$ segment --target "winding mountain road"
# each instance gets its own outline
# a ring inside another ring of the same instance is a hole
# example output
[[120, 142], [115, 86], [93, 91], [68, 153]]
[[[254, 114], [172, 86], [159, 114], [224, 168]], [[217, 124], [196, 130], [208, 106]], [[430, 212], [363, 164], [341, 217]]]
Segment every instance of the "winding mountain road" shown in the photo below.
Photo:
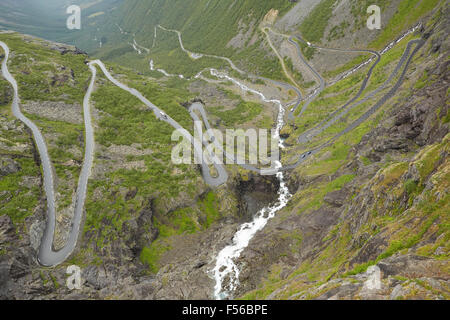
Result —
[[[225, 247], [218, 255], [214, 272], [216, 283], [214, 292], [217, 299], [221, 299], [229, 296], [230, 292], [224, 291], [224, 282], [227, 275], [229, 283], [228, 288], [232, 292], [239, 283], [239, 270], [234, 260], [238, 258], [254, 234], [260, 230], [275, 213], [286, 205], [291, 195], [285, 184], [283, 172], [297, 167], [310, 157], [360, 125], [370, 117], [396, 93], [402, 84], [409, 65], [415, 55], [425, 42], [421, 39], [410, 41], [407, 45], [405, 52], [386, 82], [357, 103], [355, 103], [362, 95], [375, 68], [381, 60], [381, 55], [377, 52], [369, 50], [349, 50], [321, 48], [306, 41], [307, 45], [318, 49], [343, 52], [362, 52], [371, 53], [378, 59], [371, 67], [365, 77], [358, 93], [346, 103], [309, 132], [301, 136], [310, 138], [319, 134], [355, 107], [374, 97], [390, 83], [398, 73], [401, 67], [405, 64], [404, 68], [395, 85], [373, 106], [355, 121], [322, 145], [302, 154], [297, 161], [293, 164], [282, 167], [279, 161], [276, 169], [272, 173], [278, 176], [282, 191], [279, 195], [278, 201], [274, 207], [265, 208], [255, 216], [252, 222], [241, 226], [241, 228], [232, 239], [232, 244]], [[301, 59], [319, 81], [319, 87], [306, 100], [299, 115], [301, 116], [315, 98], [324, 90], [326, 85], [325, 81], [321, 76], [304, 58], [298, 41], [305, 41], [300, 38], [289, 37], [289, 42], [295, 45]], [[280, 110], [277, 123], [277, 131], [278, 137], [283, 124], [285, 111], [280, 101], [266, 99], [262, 93], [248, 87], [242, 83], [225, 74], [220, 73], [216, 70], [210, 69], [211, 74], [219, 78], [230, 80], [244, 90], [258, 94], [263, 101], [273, 102], [279, 106]], [[202, 126], [196, 112], [200, 113], [207, 131], [211, 128], [203, 105], [197, 103], [190, 106], [189, 111], [197, 126]], [[192, 58], [197, 59], [201, 58], [202, 54], [196, 54], [185, 49], [182, 42], [180, 31], [163, 29], [167, 31], [177, 32], [181, 49]], [[236, 164], [234, 156], [227, 154], [217, 142], [217, 138], [210, 134], [208, 142], [214, 142], [215, 146], [230, 160]], [[295, 106], [291, 111], [289, 115], [292, 120], [294, 113], [301, 103], [302, 95], [300, 89], [294, 87], [298, 95], [298, 100]], [[351, 74], [373, 60], [373, 57], [345, 74], [339, 80]], [[243, 164], [238, 164], [247, 169], [259, 172], [257, 168]], [[281, 61], [281, 58], [271, 43], [269, 35], [265, 32], [267, 36], [269, 43]], [[415, 50], [410, 55], [411, 47], [417, 43]], [[233, 67], [232, 61], [226, 58], [229, 63]], [[266, 210], [270, 214], [265, 217]], [[204, 145], [208, 141], [202, 141]], [[401, 42], [398, 39], [395, 43]], [[285, 83], [281, 85], [286, 87]], [[285, 72], [285, 67], [282, 62]], [[265, 80], [269, 79], [259, 78]]]
[[[252, 79], [257, 79], [269, 82], [282, 87], [288, 90], [292, 90], [296, 92], [298, 99], [294, 103], [296, 108], [301, 103], [303, 95], [299, 89], [291, 84], [284, 82], [275, 80], [260, 76], [253, 75], [246, 72], [238, 68], [233, 62], [230, 58], [221, 56], [213, 55], [202, 53], [196, 53], [189, 50], [185, 48], [182, 40], [182, 36], [180, 31], [166, 28], [160, 25], [155, 27], [155, 35], [153, 41], [153, 46], [155, 45], [156, 37], [156, 33], [157, 27], [167, 32], [172, 32], [177, 34], [180, 48], [192, 58], [194, 59], [198, 59], [202, 57], [207, 57], [219, 59], [227, 62], [233, 70]], [[193, 78], [199, 78], [204, 71], [209, 69], [204, 69]], [[206, 81], [211, 81], [208, 79], [203, 77], [202, 79]]]
[[[269, 168], [258, 168], [252, 165], [244, 163], [240, 163], [234, 154], [230, 154], [223, 149], [223, 145], [219, 145], [219, 140], [214, 136], [209, 136], [210, 140], [214, 145], [216, 149], [220, 151], [227, 160], [227, 164], [233, 164], [238, 165], [245, 169], [256, 173], [262, 175], [275, 175], [279, 170], [279, 164], [278, 159], [273, 159], [273, 166]], [[189, 111], [191, 116], [196, 123], [200, 123], [200, 119], [195, 112], [199, 112], [202, 118], [203, 123], [208, 131], [213, 129], [210, 125], [203, 105], [199, 103], [194, 103], [190, 106]], [[204, 145], [205, 147], [210, 143], [204, 140]]]
[[[318, 80], [319, 82], [319, 88], [316, 89], [311, 96], [307, 97], [307, 98], [298, 116], [300, 116], [304, 113], [311, 102], [325, 89], [326, 85], [326, 83], [324, 79], [308, 62], [304, 57], [302, 53], [301, 49], [299, 45], [295, 40], [294, 42], [294, 37], [290, 37], [289, 42], [295, 46], [297, 50], [299, 56], [302, 61]], [[296, 111], [299, 105], [295, 106], [297, 107], [292, 108], [289, 112], [288, 116], [290, 120], [294, 119], [293, 113]]]
[[[374, 69], [381, 60], [381, 55], [377, 52], [372, 50], [358, 49], [348, 49], [330, 48], [318, 46], [311, 43], [298, 36], [291, 36], [279, 33], [269, 28], [268, 29], [269, 31], [275, 34], [285, 38], [292, 44], [296, 47], [298, 55], [301, 60], [314, 75], [319, 82], [319, 86], [313, 93], [313, 94], [306, 98], [306, 100], [298, 116], [302, 116], [312, 101], [325, 89], [326, 85], [326, 81], [320, 74], [306, 59], [303, 55], [300, 45], [297, 41], [301, 42], [312, 48], [320, 50], [335, 52], [352, 53], [369, 53], [375, 56], [377, 60], [371, 67], [362, 83], [361, 88], [357, 96], [351, 100], [350, 104], [351, 103], [359, 98], [359, 97], [365, 89]], [[295, 118], [293, 114], [294, 114], [298, 107], [298, 106], [291, 109], [288, 115], [289, 119], [292, 120]], [[369, 59], [369, 60], [363, 64], [371, 63], [372, 59]]]
[[[237, 67], [233, 62], [232, 60], [226, 57], [219, 56], [208, 54], [200, 53], [196, 53], [188, 50], [184, 47], [182, 39], [181, 32], [177, 30], [168, 29], [160, 25], [156, 26], [164, 31], [176, 33], [178, 36], [180, 46], [182, 50], [183, 51], [188, 54], [191, 58], [196, 59], [198, 59], [202, 57], [207, 57], [214, 58], [226, 61], [231, 67], [234, 70], [241, 74], [245, 74], [245, 72]], [[156, 30], [155, 33], [156, 35]]]
[[301, 95], [305, 95], [304, 94], [301, 89], [301, 87], [293, 77], [288, 71], [286, 64], [283, 58], [276, 48], [275, 47], [272, 42], [270, 36], [267, 31], [268, 29], [270, 32], [270, 28], [261, 28], [261, 30], [265, 35], [268, 43], [270, 47], [277, 57], [282, 67], [283, 71], [285, 75], [295, 86], [301, 93]]
[[[309, 142], [315, 137], [323, 132], [355, 108], [368, 101], [374, 97], [388, 86], [397, 75], [404, 63], [408, 60], [407, 66], [405, 68], [405, 73], [410, 60], [407, 58], [410, 56], [411, 46], [416, 43], [421, 47], [420, 40], [413, 40], [409, 42], [402, 56], [397, 65], [386, 81], [380, 86], [368, 94], [362, 99], [358, 101], [361, 97], [366, 88], [374, 70], [381, 60], [381, 55], [385, 53], [407, 36], [416, 30], [421, 25], [419, 24], [406, 32], [398, 39], [388, 44], [381, 54], [376, 51], [372, 50], [356, 49], [344, 49], [323, 47], [312, 44], [298, 36], [290, 36], [273, 31], [269, 28], [270, 32], [289, 39], [290, 43], [296, 46], [299, 56], [302, 61], [318, 79], [320, 82], [320, 87], [310, 96], [306, 100], [299, 115], [298, 116], [302, 115], [311, 102], [325, 89], [325, 81], [321, 75], [310, 65], [303, 55], [298, 41], [302, 42], [308, 46], [316, 49], [335, 52], [356, 53], [369, 53], [375, 56], [376, 60], [369, 69], [363, 81], [357, 94], [350, 99], [342, 106], [328, 116], [313, 128], [302, 133], [298, 138], [299, 143]], [[327, 143], [320, 147], [306, 153], [301, 156], [294, 166], [297, 166], [303, 162], [307, 156], [312, 155], [329, 144]], [[363, 66], [371, 62], [372, 58], [348, 72], [347, 75], [351, 74]], [[346, 128], [334, 137], [333, 141], [344, 134], [348, 132]], [[288, 116], [291, 121], [294, 117], [293, 114], [296, 108], [292, 108]], [[348, 127], [353, 127], [357, 122], [359, 126], [362, 122], [358, 120]], [[381, 100], [383, 105], [387, 100], [385, 95]], [[286, 168], [293, 168], [293, 166], [287, 166]], [[360, 118], [366, 118], [365, 114]], [[414, 50], [413, 55], [418, 51]]]

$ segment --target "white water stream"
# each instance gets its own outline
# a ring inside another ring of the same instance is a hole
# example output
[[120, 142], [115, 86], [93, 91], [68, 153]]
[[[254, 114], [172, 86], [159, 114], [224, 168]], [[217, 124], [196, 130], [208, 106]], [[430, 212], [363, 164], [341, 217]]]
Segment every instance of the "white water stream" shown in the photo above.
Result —
[[[276, 175], [280, 183], [277, 202], [257, 212], [252, 221], [241, 226], [232, 239], [232, 244], [227, 246], [219, 252], [216, 260], [216, 264], [213, 270], [216, 283], [214, 293], [216, 299], [225, 299], [230, 297], [239, 284], [239, 275], [240, 271], [235, 262], [242, 252], [247, 246], [256, 233], [264, 228], [269, 220], [273, 218], [277, 212], [286, 206], [291, 196], [285, 181], [284, 181], [284, 172], [280, 172]], [[284, 124], [285, 109], [280, 101], [266, 98], [263, 93], [250, 88], [233, 78], [214, 69], [210, 69], [211, 75], [221, 79], [226, 79], [233, 82], [243, 90], [260, 96], [263, 101], [273, 103], [279, 107], [279, 111], [274, 138], [279, 139], [279, 146], [284, 149], [283, 142], [280, 138], [280, 132]], [[279, 168], [283, 166], [279, 160], [275, 166]], [[228, 281], [227, 285], [224, 284], [227, 279]]]

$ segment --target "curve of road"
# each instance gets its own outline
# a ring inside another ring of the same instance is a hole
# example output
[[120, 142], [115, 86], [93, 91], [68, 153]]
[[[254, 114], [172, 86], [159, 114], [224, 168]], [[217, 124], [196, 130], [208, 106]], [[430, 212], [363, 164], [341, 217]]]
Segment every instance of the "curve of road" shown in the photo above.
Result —
[[[0, 41], [0, 45], [5, 52], [5, 57], [2, 63], [2, 74], [13, 88], [13, 98], [12, 107], [13, 115], [23, 122], [32, 132], [41, 160], [43, 172], [44, 187], [47, 200], [47, 223], [41, 243], [38, 256], [39, 263], [45, 266], [54, 266], [61, 263], [72, 253], [76, 246], [81, 222], [83, 216], [84, 204], [86, 196], [87, 185], [93, 162], [94, 144], [94, 135], [91, 120], [89, 100], [93, 89], [94, 81], [95, 76], [92, 78], [83, 102], [83, 109], [85, 125], [85, 156], [77, 188], [74, 213], [69, 234], [65, 245], [62, 249], [57, 251], [53, 250], [53, 243], [56, 219], [55, 199], [53, 173], [53, 168], [43, 136], [37, 126], [22, 113], [19, 106], [18, 86], [16, 81], [9, 72], [7, 65], [10, 51], [8, 47], [5, 43]], [[90, 66], [91, 71], [95, 74], [95, 68]]]
[[415, 39], [417, 40], [412, 40], [408, 43], [406, 51], [409, 53], [412, 45], [416, 45], [416, 46], [411, 54], [408, 58], [401, 74], [398, 80], [392, 88], [383, 97], [379, 99], [377, 103], [374, 105], [367, 111], [358, 119], [345, 129], [332, 138], [326, 145], [329, 145], [345, 134], [351, 131], [363, 123], [391, 98], [396, 94], [400, 87], [403, 83], [406, 73], [411, 62], [414, 57], [417, 53], [423, 46], [425, 44], [425, 40], [421, 39]]
[[[227, 160], [227, 164], [233, 164], [238, 165], [245, 169], [256, 173], [262, 175], [275, 175], [279, 170], [279, 159], [273, 159], [272, 167], [268, 168], [258, 168], [252, 165], [244, 163], [240, 163], [233, 153], [231, 154], [225, 151], [219, 141], [215, 136], [210, 135], [209, 139], [214, 145], [216, 150], [220, 151], [220, 152]], [[201, 103], [194, 103], [190, 106], [189, 111], [191, 116], [198, 125], [202, 121], [206, 128], [206, 130], [210, 130], [214, 129], [210, 125], [204, 107]], [[202, 120], [197, 116], [196, 111], [200, 113]], [[205, 147], [210, 143], [204, 140], [204, 145]], [[212, 130], [207, 132], [212, 133]]]
[[[41, 158], [44, 175], [44, 187], [47, 198], [47, 225], [42, 240], [38, 256], [39, 262], [45, 266], [53, 266], [61, 263], [72, 253], [76, 246], [83, 214], [88, 181], [93, 163], [94, 139], [89, 101], [95, 84], [96, 72], [94, 65], [98, 65], [110, 82], [136, 97], [154, 112], [157, 118], [167, 123], [181, 132], [184, 138], [191, 142], [194, 147], [194, 153], [197, 159], [202, 159], [202, 172], [206, 183], [212, 186], [218, 186], [223, 184], [228, 180], [228, 175], [224, 167], [216, 157], [212, 155], [214, 166], [217, 172], [217, 177], [212, 177], [201, 146], [206, 144], [206, 140], [199, 142], [186, 130], [174, 120], [168, 116], [135, 89], [130, 88], [113, 78], [101, 61], [96, 60], [89, 63], [89, 67], [92, 73], [92, 77], [83, 102], [83, 108], [86, 138], [85, 145], [85, 156], [78, 184], [75, 203], [75, 210], [70, 232], [65, 246], [61, 250], [53, 251], [53, 244], [56, 219], [55, 200], [53, 178], [53, 169], [44, 138], [35, 124], [22, 114], [19, 105], [18, 85], [10, 73], [7, 66], [10, 52], [8, 47], [5, 43], [0, 41], [0, 45], [5, 52], [5, 58], [2, 62], [2, 74], [11, 85], [14, 91], [12, 107], [13, 114], [31, 130], [39, 153]], [[410, 41], [400, 61], [386, 83], [375, 91], [367, 100], [383, 89], [395, 76], [406, 61], [406, 63], [400, 76], [394, 87], [373, 106], [349, 126], [322, 145], [302, 155], [298, 161], [294, 164], [282, 167], [279, 162], [277, 168], [265, 174], [280, 174], [284, 171], [291, 170], [303, 163], [307, 158], [335, 141], [364, 122], [393, 96], [402, 84], [409, 65], [415, 55], [426, 42], [422, 39]], [[196, 110], [200, 112], [207, 129], [211, 129], [203, 105], [191, 105], [190, 112], [191, 116], [195, 121], [200, 120], [194, 112]], [[284, 109], [279, 101], [272, 101], [280, 105], [280, 110], [277, 128], [279, 132], [283, 123]], [[372, 66], [360, 90], [361, 94], [366, 85], [374, 66]], [[261, 173], [265, 169], [260, 169], [243, 165], [247, 169]], [[413, 44], [417, 44], [413, 52], [409, 54]], [[246, 88], [256, 92], [265, 98], [263, 94], [252, 89]], [[352, 99], [354, 101], [359, 98], [360, 94]], [[225, 153], [227, 157], [234, 160], [234, 158]], [[329, 50], [342, 51], [339, 49], [325, 49]]]
[[160, 25], [156, 26], [164, 31], [176, 33], [178, 36], [180, 46], [182, 50], [183, 51], [188, 54], [191, 58], [196, 59], [198, 59], [202, 57], [207, 57], [219, 59], [223, 60], [229, 63], [229, 64], [232, 68], [234, 70], [241, 74], [245, 74], [245, 72], [237, 67], [236, 66], [232, 61], [232, 60], [226, 57], [218, 56], [209, 54], [197, 53], [188, 50], [184, 47], [181, 35], [181, 32], [177, 30], [168, 29]]
[[56, 210], [53, 172], [53, 168], [43, 136], [38, 127], [22, 113], [19, 106], [20, 102], [17, 82], [10, 73], [7, 66], [10, 52], [9, 48], [5, 43], [0, 41], [0, 45], [5, 52], [5, 57], [2, 62], [2, 74], [11, 85], [14, 91], [12, 106], [13, 115], [25, 124], [32, 132], [41, 160], [43, 171], [44, 188], [47, 200], [47, 224], [41, 242], [38, 255], [38, 262], [44, 266], [55, 266], [66, 260], [76, 247], [84, 211], [84, 205], [86, 197], [88, 181], [92, 168], [95, 143], [90, 110], [90, 98], [94, 87], [97, 69], [93, 66], [98, 65], [107, 78], [117, 86], [135, 96], [150, 108], [160, 120], [165, 121], [180, 132], [184, 138], [191, 142], [194, 147], [194, 153], [197, 158], [201, 157], [202, 174], [206, 183], [212, 186], [218, 186], [224, 184], [228, 179], [228, 174], [225, 168], [215, 156], [211, 155], [218, 177], [212, 177], [200, 143], [186, 130], [174, 120], [165, 114], [157, 107], [149, 101], [138, 91], [130, 88], [113, 78], [101, 61], [96, 60], [89, 63], [89, 67], [92, 73], [92, 77], [83, 102], [83, 107], [85, 130], [85, 155], [76, 193], [74, 214], [71, 224], [71, 228], [65, 246], [56, 252], [53, 248], [53, 244], [56, 221]]
[[282, 67], [283, 71], [285, 75], [295, 86], [301, 93], [303, 95], [304, 95], [301, 89], [301, 87], [293, 77], [288, 71], [285, 62], [283, 58], [273, 44], [269, 34], [268, 34], [267, 30], [271, 30], [268, 28], [261, 28], [261, 30], [265, 35], [268, 43], [270, 47], [277, 57]]
[[[299, 56], [302, 61], [315, 76], [319, 81], [319, 87], [308, 97], [303, 106], [298, 116], [302, 115], [310, 104], [326, 87], [326, 83], [324, 79], [309, 63], [303, 55], [299, 44], [297, 41], [303, 42], [308, 46], [317, 49], [327, 51], [337, 52], [352, 53], [370, 53], [376, 57], [376, 62], [371, 66], [362, 84], [359, 93], [359, 97], [365, 89], [370, 78], [375, 68], [381, 60], [381, 55], [377, 52], [372, 50], [356, 49], [347, 49], [329, 48], [317, 46], [310, 43], [298, 36], [289, 36], [289, 42], [295, 46], [297, 50]], [[290, 111], [289, 115], [290, 119], [294, 118], [293, 114], [297, 108], [295, 108]], [[373, 59], [369, 59], [365, 64], [370, 63]], [[288, 36], [277, 33], [276, 34], [286, 37]], [[354, 101], [358, 98], [354, 98], [350, 101]], [[271, 32], [275, 32], [269, 29]]]
[[[293, 40], [295, 38], [291, 37], [290, 36], [289, 41], [289, 42], [295, 46], [297, 50], [299, 56], [302, 61], [307, 67], [314, 75], [319, 81], [319, 88], [316, 89], [306, 100], [298, 116], [300, 116], [304, 113], [311, 102], [325, 89], [326, 85], [326, 83], [324, 79], [308, 62], [304, 57], [302, 53], [301, 49], [298, 43]], [[297, 105], [297, 106], [291, 109], [288, 115], [288, 116], [291, 121], [294, 117], [293, 114], [297, 109], [299, 105]]]
[[[379, 62], [382, 56], [377, 52], [372, 50], [356, 49], [348, 49], [350, 50], [321, 47], [314, 45], [298, 36], [291, 36], [277, 32], [268, 27], [267, 30], [270, 32], [280, 36], [287, 39], [292, 44], [296, 47], [298, 55], [303, 64], [310, 70], [317, 79], [319, 83], [319, 87], [315, 89], [313, 93], [310, 96], [306, 97], [306, 100], [298, 116], [301, 116], [306, 110], [312, 101], [324, 90], [326, 86], [326, 82], [320, 74], [307, 60], [303, 55], [302, 51], [297, 41], [304, 42], [307, 46], [318, 49], [335, 52], [356, 53], [370, 53], [377, 57], [377, 61], [375, 63], [370, 69], [361, 87], [360, 93], [362, 93], [366, 87], [367, 83], [371, 76], [374, 68]], [[288, 119], [291, 120], [295, 119], [294, 114], [300, 104], [296, 104], [290, 111], [288, 115]], [[368, 61], [361, 65], [364, 65], [371, 62], [373, 59], [369, 59]], [[268, 34], [269, 33], [265, 32], [269, 40], [270, 39]], [[275, 52], [275, 48], [271, 45], [271, 46]]]

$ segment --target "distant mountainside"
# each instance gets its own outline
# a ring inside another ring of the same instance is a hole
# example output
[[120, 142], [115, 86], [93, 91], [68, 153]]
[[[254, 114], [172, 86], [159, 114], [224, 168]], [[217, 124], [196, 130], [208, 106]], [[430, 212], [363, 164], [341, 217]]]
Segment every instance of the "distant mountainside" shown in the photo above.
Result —
[[66, 22], [67, 18], [66, 9], [71, 5], [79, 5], [82, 9], [82, 21], [87, 22], [85, 27], [94, 21], [96, 17], [100, 17], [99, 13], [107, 13], [117, 5], [123, 2], [123, 0], [24, 0], [2, 0], [0, 3], [0, 28], [9, 29], [23, 33], [41, 37], [49, 40], [62, 42], [72, 44], [79, 44], [76, 40], [80, 35], [78, 31], [71, 31], [66, 28]]
[[[221, 283], [222, 291], [229, 291], [232, 299], [450, 299], [450, 121], [449, 104], [450, 0], [128, 0], [70, 1], [84, 6], [82, 31], [66, 31], [64, 9], [69, 1], [47, 0], [42, 8], [32, 0], [0, 2], [0, 26], [75, 45], [90, 55], [70, 46], [14, 32], [0, 32], [0, 39], [10, 50], [6, 67], [17, 81], [20, 109], [42, 131], [53, 163], [57, 209], [54, 249], [62, 248], [70, 231], [77, 186], [85, 152], [84, 98], [93, 75], [87, 63], [100, 57], [113, 77], [149, 100], [188, 130], [194, 130], [192, 113], [187, 109], [194, 100], [203, 102], [211, 126], [223, 132], [230, 128], [273, 128], [277, 122], [278, 108], [258, 94], [275, 99], [285, 107], [286, 120], [280, 134], [285, 141], [280, 160], [286, 168], [284, 183], [293, 197], [251, 239], [234, 262], [240, 278], [234, 289], [230, 274]], [[259, 210], [274, 203], [283, 184], [276, 177], [259, 175], [237, 165], [227, 165], [228, 182], [216, 188], [206, 184], [200, 165], [175, 165], [171, 160], [173, 127], [156, 117], [135, 95], [111, 82], [98, 68], [90, 105], [95, 137], [94, 164], [87, 188], [84, 219], [76, 249], [62, 265], [44, 269], [36, 259], [47, 219], [47, 202], [39, 153], [29, 129], [11, 113], [14, 91], [10, 83], [0, 75], [0, 299], [214, 299], [218, 278], [212, 277], [220, 252], [234, 242], [236, 231], [256, 217]], [[382, 10], [382, 29], [370, 31], [365, 27], [367, 5], [378, 4]], [[66, 286], [68, 265], [81, 267], [82, 289], [72, 291]], [[209, 66], [230, 75], [224, 79], [206, 73], [192, 77]], [[305, 93], [300, 100], [292, 89], [275, 80], [294, 83]], [[6, 60], [6, 51], [0, 48], [0, 63]], [[355, 49], [370, 49], [378, 52], [355, 52]], [[176, 31], [180, 31], [184, 52]]]
[[[162, 67], [170, 72], [175, 72], [175, 66], [183, 68], [177, 72], [187, 71], [193, 73], [205, 66], [204, 58], [190, 64], [190, 69], [186, 70], [187, 61], [183, 59], [176, 34], [157, 29], [157, 38], [155, 42], [155, 28], [159, 25], [171, 29], [179, 30], [182, 34], [182, 38], [189, 50], [223, 56], [232, 57], [256, 72], [275, 75], [282, 78], [276, 57], [271, 53], [258, 26], [271, 9], [278, 10], [277, 15], [284, 15], [295, 3], [284, 0], [262, 1], [257, 2], [249, 0], [238, 1], [198, 0], [185, 1], [181, 0], [168, 1], [160, 0], [131, 0], [125, 2], [108, 16], [104, 16], [101, 22], [90, 25], [88, 30], [83, 31], [77, 41], [77, 45], [91, 53], [106, 59], [142, 69], [148, 62], [149, 54], [138, 56], [132, 46], [134, 39], [143, 47], [152, 48], [151, 55]], [[181, 63], [175, 63], [167, 61], [169, 55], [176, 56]]]

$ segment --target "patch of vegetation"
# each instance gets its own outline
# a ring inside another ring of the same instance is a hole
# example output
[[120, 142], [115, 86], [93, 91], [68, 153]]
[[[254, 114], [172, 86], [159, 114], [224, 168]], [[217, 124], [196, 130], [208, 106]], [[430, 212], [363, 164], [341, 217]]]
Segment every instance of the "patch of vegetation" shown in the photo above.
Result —
[[[312, 102], [310, 104], [301, 117], [295, 118], [295, 123], [297, 128], [296, 133], [299, 134], [304, 132], [307, 130], [312, 128], [324, 120], [331, 114], [353, 97], [357, 92], [359, 88], [353, 85], [361, 79], [362, 75], [355, 75], [355, 76], [347, 79], [335, 86], [332, 86], [326, 89]], [[342, 88], [342, 86], [348, 85], [350, 87]], [[334, 94], [333, 91], [338, 91], [338, 94]]]
[[140, 256], [140, 260], [149, 267], [149, 271], [154, 274], [158, 272], [160, 267], [158, 262], [164, 252], [170, 251], [170, 245], [165, 242], [160, 240], [156, 240], [150, 247], [145, 247], [141, 252]]
[[257, 126], [258, 128], [265, 129], [270, 129], [274, 126], [274, 122], [272, 118], [273, 117], [268, 116], [264, 116], [258, 121]]
[[418, 183], [414, 180], [412, 179], [410, 179], [405, 182], [405, 189], [407, 193], [409, 196], [413, 194], [417, 191], [418, 187]]
[[4, 41], [9, 47], [12, 52], [19, 53], [12, 57], [9, 68], [11, 73], [14, 75], [19, 87], [20, 96], [22, 100], [41, 101], [63, 101], [69, 103], [82, 103], [85, 93], [85, 88], [89, 79], [90, 75], [89, 69], [85, 63], [86, 56], [69, 53], [62, 55], [60, 52], [41, 45], [37, 39], [35, 44], [29, 41], [24, 41], [24, 36], [12, 33], [14, 34], [0, 34], [0, 40]]
[[289, 57], [284, 57], [284, 62], [289, 72], [294, 78], [294, 79], [299, 81], [300, 82], [304, 82], [304, 80], [303, 76], [299, 71], [295, 69], [291, 58]]
[[422, 77], [418, 80], [414, 86], [415, 89], [419, 90], [423, 88], [428, 84], [429, 84], [429, 76], [427, 71], [425, 71]]
[[325, 195], [333, 191], [339, 190], [354, 179], [357, 175], [348, 174], [350, 175], [343, 175], [332, 181], [326, 184], [306, 189], [295, 195], [295, 199], [298, 200], [299, 206], [297, 213], [301, 214], [305, 212], [310, 212], [319, 209], [323, 204], [323, 199]]
[[363, 54], [356, 57], [350, 61], [343, 65], [331, 71], [328, 71], [323, 75], [328, 78], [333, 78], [343, 73], [356, 67], [369, 59], [372, 55], [367, 54]]
[[362, 161], [365, 166], [367, 166], [371, 164], [372, 162], [370, 159], [364, 156], [361, 156], [360, 159]]
[[279, 287], [279, 282], [281, 281], [281, 277], [282, 267], [276, 264], [271, 266], [271, 268], [267, 278], [263, 280], [262, 287], [261, 289], [253, 291], [245, 295], [242, 299], [245, 300], [254, 300], [263, 299], [268, 296]]
[[190, 207], [179, 209], [164, 216], [160, 216], [154, 221], [154, 225], [159, 231], [159, 238], [141, 251], [140, 258], [142, 262], [149, 266], [149, 271], [153, 273], [157, 273], [160, 267], [159, 262], [163, 254], [171, 249], [171, 239], [175, 236], [185, 234], [191, 234], [208, 228], [220, 218], [218, 196], [213, 192], [209, 192], [204, 198], [197, 201], [198, 209]]
[[376, 264], [380, 261], [389, 257], [402, 250], [410, 248], [417, 244], [435, 221], [439, 218], [439, 214], [437, 214], [428, 219], [418, 234], [412, 236], [406, 239], [392, 241], [386, 251], [379, 255], [376, 260], [367, 262], [363, 264], [358, 265], [343, 275], [346, 276], [355, 275], [366, 271], [368, 267]]
[[431, 146], [425, 149], [418, 155], [418, 159], [416, 163], [416, 166], [419, 172], [422, 182], [433, 172], [436, 167], [436, 163], [440, 160], [441, 149], [439, 145]]
[[[264, 40], [259, 40], [238, 52], [232, 55], [232, 59], [235, 61], [239, 61], [239, 66], [245, 66], [245, 70], [251, 73], [255, 74], [275, 80], [287, 81], [285, 74], [283, 72], [281, 64], [279, 60], [275, 54], [266, 54], [268, 53], [260, 48], [264, 46]], [[264, 35], [262, 33], [258, 33], [260, 39], [264, 39]], [[267, 44], [267, 51], [271, 50]], [[242, 77], [242, 75], [235, 74], [240, 77]]]
[[313, 47], [308, 46], [306, 43], [298, 41], [297, 39], [294, 39], [295, 42], [299, 44], [301, 50], [303, 55], [306, 59], [307, 60], [311, 60], [314, 56], [317, 51], [317, 49]]

